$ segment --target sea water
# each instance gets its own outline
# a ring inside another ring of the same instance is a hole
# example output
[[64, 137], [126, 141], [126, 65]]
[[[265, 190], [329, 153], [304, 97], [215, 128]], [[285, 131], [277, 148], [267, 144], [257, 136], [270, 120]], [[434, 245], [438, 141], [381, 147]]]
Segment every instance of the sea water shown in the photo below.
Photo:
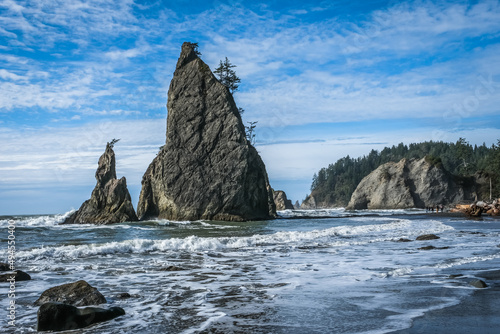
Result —
[[[67, 215], [1, 217], [0, 262], [7, 258], [7, 225], [14, 218], [16, 227], [16, 266], [31, 275], [32, 281], [16, 282], [16, 328], [7, 328], [8, 284], [1, 283], [0, 328], [23, 334], [36, 331], [36, 315], [38, 308], [32, 304], [43, 291], [51, 287], [83, 279], [100, 291], [109, 302], [103, 307], [120, 306], [127, 312], [124, 316], [74, 332], [77, 333], [385, 333], [410, 327], [413, 319], [429, 311], [457, 304], [475, 290], [468, 283], [478, 271], [500, 267], [500, 221], [488, 218], [478, 221], [427, 213], [419, 210], [373, 211], [348, 212], [342, 209], [309, 211], [281, 211], [280, 216], [288, 219], [243, 223], [157, 220], [101, 226], [87, 225], [60, 225]], [[418, 235], [437, 234], [441, 239], [425, 241], [415, 240]], [[131, 298], [119, 299], [120, 293], [129, 293]], [[435, 246], [432, 250], [418, 249], [426, 246]], [[449, 278], [450, 274], [465, 275], [457, 278]]]

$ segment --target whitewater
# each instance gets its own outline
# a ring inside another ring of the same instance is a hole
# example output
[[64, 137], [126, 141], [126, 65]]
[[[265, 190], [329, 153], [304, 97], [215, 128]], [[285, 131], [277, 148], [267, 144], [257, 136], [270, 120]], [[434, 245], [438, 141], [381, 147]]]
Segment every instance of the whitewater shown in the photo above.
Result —
[[[388, 333], [409, 328], [414, 319], [431, 311], [459, 304], [476, 289], [467, 283], [480, 271], [500, 268], [500, 220], [485, 217], [482, 221], [429, 213], [421, 210], [347, 211], [343, 209], [306, 211], [282, 211], [278, 220], [238, 223], [230, 222], [156, 220], [99, 226], [89, 225], [59, 225], [70, 213], [57, 215], [0, 217], [1, 238], [0, 249], [0, 262], [7, 258], [7, 226], [12, 219], [16, 225], [16, 267], [31, 274], [32, 281], [16, 282], [17, 319], [15, 333], [35, 332], [37, 307], [32, 305], [43, 291], [51, 287], [84, 279], [100, 291], [109, 302], [104, 307], [118, 306], [124, 308], [127, 315], [74, 332], [81, 333]], [[6, 322], [8, 298], [1, 298], [0, 319]], [[436, 234], [440, 239], [418, 242], [417, 237], [424, 234]], [[8, 284], [0, 286], [0, 295], [7, 296]], [[123, 293], [129, 293], [131, 298], [120, 298]], [[437, 247], [429, 250], [421, 249], [427, 246]]]

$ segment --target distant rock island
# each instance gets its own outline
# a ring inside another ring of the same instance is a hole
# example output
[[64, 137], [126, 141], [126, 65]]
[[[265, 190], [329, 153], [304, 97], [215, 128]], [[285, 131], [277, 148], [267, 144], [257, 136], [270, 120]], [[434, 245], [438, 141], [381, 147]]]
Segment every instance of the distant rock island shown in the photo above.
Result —
[[423, 208], [436, 205], [447, 205], [474, 199], [474, 187], [460, 183], [455, 177], [438, 165], [432, 163], [426, 159], [403, 159], [398, 162], [389, 162], [380, 166], [363, 179], [356, 188], [346, 209], [394, 209]]
[[276, 210], [265, 166], [257, 151], [246, 138], [245, 131], [238, 109], [228, 88], [218, 81], [209, 68], [199, 57], [192, 43], [184, 42], [168, 92], [166, 142], [149, 166], [142, 179], [142, 188], [138, 205], [138, 219], [159, 218], [175, 220], [195, 220], [202, 219], [211, 220], [240, 221], [269, 219], [275, 217]]
[[95, 175], [97, 182], [90, 199], [84, 202], [79, 209], [66, 219], [63, 224], [96, 224], [101, 225], [106, 224], [119, 223], [127, 221], [136, 221], [138, 220], [131, 201], [131, 197], [127, 188], [126, 178], [116, 179], [115, 156], [112, 143], [107, 143], [105, 151], [98, 160], [98, 167]]
[[286, 194], [284, 191], [280, 190], [274, 191], [273, 189], [273, 194], [274, 202], [276, 206], [276, 210], [280, 210], [279, 211], [288, 209], [292, 210], [294, 209], [294, 205], [292, 204], [291, 200], [288, 199]]

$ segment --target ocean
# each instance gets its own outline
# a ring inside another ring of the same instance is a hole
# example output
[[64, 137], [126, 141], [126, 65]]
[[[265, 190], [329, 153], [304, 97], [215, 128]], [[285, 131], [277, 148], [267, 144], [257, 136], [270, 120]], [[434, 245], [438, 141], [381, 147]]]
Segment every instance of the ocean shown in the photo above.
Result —
[[[43, 291], [51, 287], [84, 279], [100, 291], [109, 302], [103, 307], [120, 306], [127, 315], [71, 333], [384, 333], [410, 328], [413, 320], [429, 312], [459, 304], [476, 290], [468, 283], [480, 271], [500, 268], [500, 220], [486, 217], [480, 221], [442, 214], [428, 214], [423, 210], [401, 210], [348, 212], [343, 209], [306, 211], [280, 211], [281, 219], [241, 223], [206, 221], [181, 221], [156, 220], [103, 226], [85, 225], [59, 225], [70, 213], [56, 215], [0, 217], [0, 263], [7, 259], [7, 227], [11, 219], [15, 220], [16, 267], [31, 274], [32, 281], [16, 282], [16, 327], [7, 327], [8, 284], [0, 283], [2, 306], [0, 310], [1, 328], [16, 333], [36, 332], [36, 316], [38, 307], [32, 305]], [[437, 234], [441, 239], [423, 241], [414, 240], [422, 234]], [[129, 293], [131, 298], [119, 299], [121, 293]], [[433, 249], [419, 249], [427, 246], [437, 247]]]

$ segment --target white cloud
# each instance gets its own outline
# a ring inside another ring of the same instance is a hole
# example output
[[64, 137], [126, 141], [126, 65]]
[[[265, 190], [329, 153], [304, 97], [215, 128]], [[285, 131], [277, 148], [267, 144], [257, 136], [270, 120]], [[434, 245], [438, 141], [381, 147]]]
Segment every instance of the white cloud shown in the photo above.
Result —
[[0, 69], [0, 78], [6, 80], [14, 80], [12, 81], [26, 80], [26, 78], [22, 76], [20, 76], [14, 73], [8, 71], [4, 69]]
[[135, 49], [121, 50], [115, 50], [104, 53], [106, 57], [112, 60], [122, 60], [139, 56], [143, 53], [143, 52], [144, 51], [137, 48], [133, 48]]
[[130, 121], [100, 122], [88, 124], [77, 127], [48, 127], [39, 129], [7, 128], [0, 128], [0, 140], [3, 144], [0, 148], [0, 171], [2, 175], [0, 184], [12, 186], [33, 185], [66, 185], [77, 186], [95, 183], [93, 170], [97, 168], [97, 160], [104, 150], [106, 143], [113, 138], [121, 138], [120, 142], [114, 147], [117, 157], [117, 172], [122, 175], [126, 175], [131, 184], [139, 184], [143, 174], [165, 139], [165, 120], [159, 120], [140, 121]]

